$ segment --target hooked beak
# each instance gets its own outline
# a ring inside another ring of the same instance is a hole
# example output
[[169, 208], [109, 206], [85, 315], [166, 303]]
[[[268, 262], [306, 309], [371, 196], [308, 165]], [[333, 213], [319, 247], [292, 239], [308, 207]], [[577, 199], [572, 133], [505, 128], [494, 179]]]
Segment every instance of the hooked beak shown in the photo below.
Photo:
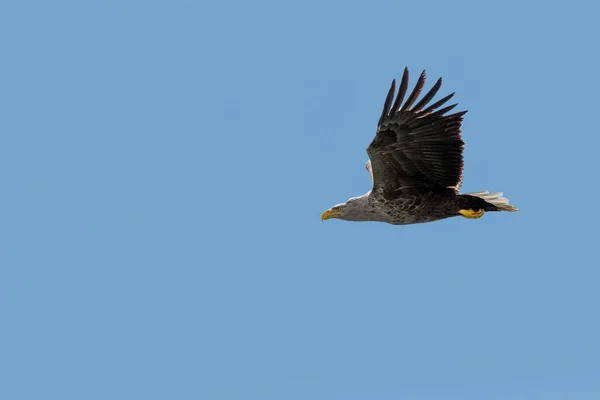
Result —
[[332, 208], [327, 210], [322, 214], [321, 219], [323, 221], [333, 218], [339, 218], [341, 215], [341, 209], [337, 208]]

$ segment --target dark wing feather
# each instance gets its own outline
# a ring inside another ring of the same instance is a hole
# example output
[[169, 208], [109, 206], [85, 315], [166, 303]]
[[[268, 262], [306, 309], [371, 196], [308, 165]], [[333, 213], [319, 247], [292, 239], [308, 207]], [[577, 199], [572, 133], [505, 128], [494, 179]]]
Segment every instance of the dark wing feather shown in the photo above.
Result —
[[395, 81], [393, 81], [386, 100], [375, 138], [367, 149], [371, 162], [374, 189], [382, 188], [387, 197], [400, 195], [404, 189], [419, 189], [424, 190], [440, 188], [451, 188], [458, 191], [462, 180], [463, 158], [464, 143], [460, 134], [464, 111], [449, 115], [444, 115], [454, 108], [456, 104], [439, 109], [454, 95], [454, 92], [424, 109], [441, 88], [441, 77], [422, 99], [411, 109], [423, 89], [425, 82], [425, 70], [420, 76], [415, 87], [405, 103], [401, 105], [405, 95], [408, 83], [408, 71], [405, 69], [397, 98], [394, 103]]
[[398, 94], [394, 103], [393, 110], [393, 112], [397, 112], [400, 108], [404, 99], [408, 86], [408, 82], [409, 76], [408, 69], [405, 67]]
[[423, 70], [418, 80], [416, 85], [409, 97], [403, 106], [401, 107], [400, 112], [408, 111], [416, 99], [417, 99], [421, 92], [424, 86], [426, 77], [425, 72]]

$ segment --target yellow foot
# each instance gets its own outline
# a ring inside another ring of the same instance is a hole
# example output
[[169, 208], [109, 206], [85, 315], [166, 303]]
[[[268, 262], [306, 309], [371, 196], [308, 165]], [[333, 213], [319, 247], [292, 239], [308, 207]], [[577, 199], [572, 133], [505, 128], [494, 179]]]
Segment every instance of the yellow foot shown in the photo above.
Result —
[[482, 217], [484, 213], [484, 210], [482, 209], [475, 210], [471, 209], [463, 209], [459, 210], [459, 212], [463, 217], [471, 219], [476, 219]]

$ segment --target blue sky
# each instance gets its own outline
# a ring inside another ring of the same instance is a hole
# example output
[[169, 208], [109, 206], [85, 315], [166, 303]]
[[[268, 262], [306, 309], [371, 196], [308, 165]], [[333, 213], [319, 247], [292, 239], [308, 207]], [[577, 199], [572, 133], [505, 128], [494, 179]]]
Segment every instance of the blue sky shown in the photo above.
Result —
[[[0, 215], [0, 397], [4, 399], [406, 399], [425, 400], [448, 399], [597, 399], [600, 394], [600, 258], [598, 254], [599, 138], [597, 125], [600, 60], [598, 49], [600, 7], [597, 2], [499, 2], [302, 1], [57, 1], [6, 2], [0, 13], [1, 200]], [[413, 226], [319, 220], [322, 210], [370, 190], [365, 156], [391, 79], [400, 77], [405, 65], [415, 78], [422, 68], [428, 70], [428, 87], [440, 76], [445, 77], [440, 95], [455, 91], [461, 109], [469, 109], [462, 129], [466, 143], [464, 191], [503, 191], [522, 212], [488, 214], [480, 220], [453, 219]]]

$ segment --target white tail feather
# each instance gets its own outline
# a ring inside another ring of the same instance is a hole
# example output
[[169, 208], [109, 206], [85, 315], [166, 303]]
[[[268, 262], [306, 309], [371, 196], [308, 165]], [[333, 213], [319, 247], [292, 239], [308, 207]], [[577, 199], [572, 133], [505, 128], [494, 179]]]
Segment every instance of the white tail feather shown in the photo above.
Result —
[[495, 206], [504, 211], [517, 212], [518, 210], [517, 208], [509, 204], [509, 199], [502, 197], [503, 193], [502, 192], [490, 193], [486, 190], [487, 191], [483, 191], [471, 193], [467, 193], [467, 195], [478, 197]]

